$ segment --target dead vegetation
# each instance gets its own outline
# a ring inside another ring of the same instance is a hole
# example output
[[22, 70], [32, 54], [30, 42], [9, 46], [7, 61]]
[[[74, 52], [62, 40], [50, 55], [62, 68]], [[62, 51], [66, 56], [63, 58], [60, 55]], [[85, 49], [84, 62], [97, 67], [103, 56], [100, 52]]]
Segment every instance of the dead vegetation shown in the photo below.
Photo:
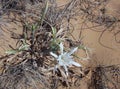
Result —
[[91, 79], [92, 83], [91, 81], [91, 85], [94, 86], [90, 89], [119, 89], [120, 87], [119, 80], [120, 82], [120, 75], [119, 77], [120, 71], [120, 65], [115, 65], [117, 66], [113, 65], [111, 66], [103, 66], [105, 67], [102, 66], [96, 67], [93, 72]]
[[[71, 0], [70, 2], [63, 6], [58, 7], [58, 6], [55, 0], [1, 0], [1, 6], [2, 6], [0, 11], [1, 17], [1, 19], [3, 15], [8, 15], [11, 13], [16, 17], [18, 14], [20, 18], [19, 22], [21, 22], [23, 27], [23, 33], [21, 34], [16, 34], [14, 33], [13, 39], [17, 39], [19, 41], [15, 44], [19, 47], [15, 50], [14, 47], [10, 46], [12, 48], [12, 52], [8, 52], [11, 54], [0, 58], [0, 66], [1, 70], [0, 77], [0, 89], [53, 89], [57, 89], [61, 86], [64, 88], [77, 87], [81, 86], [79, 81], [82, 81], [83, 77], [91, 81], [88, 86], [91, 87], [95, 89], [119, 89], [120, 87], [120, 77], [119, 79], [120, 72], [120, 68], [118, 65], [110, 66], [106, 67], [102, 66], [94, 68], [77, 68], [73, 67], [69, 68], [68, 69], [69, 76], [67, 78], [64, 72], [66, 72], [62, 67], [57, 69], [57, 71], [54, 71], [54, 67], [56, 64], [56, 62], [50, 54], [51, 51], [59, 53], [59, 48], [57, 44], [55, 43], [60, 43], [60, 41], [64, 41], [67, 45], [65, 45], [67, 49], [73, 47], [77, 46], [82, 45], [82, 41], [74, 41], [70, 39], [69, 39], [68, 35], [71, 35], [71, 30], [70, 29], [74, 30], [71, 26], [70, 20], [75, 18], [73, 17], [78, 16], [79, 16], [84, 19], [83, 23], [81, 24], [86, 25], [86, 27], [81, 27], [81, 31], [85, 29], [90, 29], [94, 30], [97, 27], [103, 27], [105, 28], [99, 31], [102, 31], [99, 41], [100, 41], [102, 36], [105, 31], [109, 31], [112, 32], [116, 28], [119, 23], [119, 19], [115, 17], [110, 16], [105, 13], [105, 7], [108, 1], [109, 0], [100, 0], [102, 1], [96, 0]], [[119, 43], [119, 42], [116, 37], [119, 33], [119, 31], [115, 31], [114, 35], [117, 42]], [[14, 18], [10, 21], [14, 22], [18, 21], [18, 20]], [[91, 26], [87, 26], [87, 22], [91, 22]], [[54, 35], [55, 28], [58, 33], [57, 32], [55, 36]], [[89, 76], [90, 71], [92, 72], [92, 76]], [[114, 77], [113, 80], [110, 78]]]

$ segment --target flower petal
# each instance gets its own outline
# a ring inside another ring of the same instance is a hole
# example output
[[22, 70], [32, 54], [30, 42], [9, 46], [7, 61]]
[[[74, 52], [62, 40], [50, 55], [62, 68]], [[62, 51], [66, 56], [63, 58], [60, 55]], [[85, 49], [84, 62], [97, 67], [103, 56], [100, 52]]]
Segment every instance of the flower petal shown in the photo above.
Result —
[[59, 62], [63, 60], [61, 60], [61, 55], [59, 55], [57, 59]]
[[66, 65], [62, 66], [64, 67], [67, 77], [68, 75], [68, 70]]
[[78, 63], [73, 61], [72, 62], [71, 60], [71, 64], [78, 67], [79, 67], [83, 66]]
[[53, 57], [58, 58], [58, 56], [52, 52], [49, 53], [53, 56]]
[[60, 46], [59, 44], [61, 54], [63, 54], [63, 48], [64, 48], [62, 43], [61, 41]]
[[77, 52], [78, 47], [77, 47], [73, 49], [69, 52], [69, 55], [73, 54], [76, 50]]

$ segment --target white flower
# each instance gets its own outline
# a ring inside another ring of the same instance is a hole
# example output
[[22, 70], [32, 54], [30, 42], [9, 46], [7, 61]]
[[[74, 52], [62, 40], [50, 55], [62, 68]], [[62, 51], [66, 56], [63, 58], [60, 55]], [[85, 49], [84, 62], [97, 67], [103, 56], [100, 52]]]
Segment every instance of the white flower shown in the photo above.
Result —
[[80, 67], [82, 66], [78, 63], [74, 61], [72, 54], [76, 51], [77, 51], [78, 47], [75, 48], [69, 52], [64, 52], [64, 48], [62, 43], [61, 42], [59, 46], [60, 48], [60, 53], [62, 54], [58, 55], [57, 55], [52, 52], [50, 52], [51, 55], [55, 57], [58, 62], [59, 67], [60, 66], [64, 66], [63, 67], [65, 70], [68, 77], [68, 71], [67, 67], [74, 65], [75, 66]]

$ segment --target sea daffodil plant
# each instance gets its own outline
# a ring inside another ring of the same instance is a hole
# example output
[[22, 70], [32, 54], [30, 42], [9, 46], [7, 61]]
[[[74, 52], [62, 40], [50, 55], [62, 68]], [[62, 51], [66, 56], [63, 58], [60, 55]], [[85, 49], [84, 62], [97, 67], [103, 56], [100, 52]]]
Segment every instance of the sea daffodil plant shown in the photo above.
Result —
[[77, 51], [78, 47], [77, 47], [73, 49], [69, 52], [64, 52], [64, 47], [62, 43], [61, 42], [59, 46], [60, 50], [60, 55], [58, 55], [52, 52], [49, 53], [57, 60], [58, 64], [57, 66], [56, 64], [56, 67], [61, 66], [63, 67], [65, 71], [67, 76], [68, 76], [68, 68], [66, 67], [69, 67], [73, 65], [77, 67], [81, 67], [82, 66], [78, 63], [74, 61], [72, 54], [76, 51]]

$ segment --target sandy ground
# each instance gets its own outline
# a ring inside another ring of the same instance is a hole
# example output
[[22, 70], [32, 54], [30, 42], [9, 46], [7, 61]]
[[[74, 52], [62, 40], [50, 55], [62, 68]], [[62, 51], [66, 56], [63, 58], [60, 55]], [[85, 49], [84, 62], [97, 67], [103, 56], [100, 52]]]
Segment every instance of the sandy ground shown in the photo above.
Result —
[[[113, 50], [106, 48], [99, 44], [98, 40], [101, 33], [100, 32], [96, 32], [89, 29], [85, 29], [82, 34], [84, 44], [88, 46], [88, 47], [93, 49], [93, 53], [96, 55], [97, 59], [98, 60], [102, 62], [104, 64], [113, 64], [120, 63], [119, 59], [120, 57], [120, 52], [119, 47], [120, 49], [120, 44], [116, 43], [114, 39], [112, 34], [110, 32], [106, 32], [103, 36], [102, 41], [103, 44], [114, 49], [115, 50]], [[6, 20], [1, 19], [1, 21], [0, 25], [2, 25], [2, 28], [0, 28], [0, 55], [2, 55], [6, 52], [5, 51], [9, 49], [9, 45], [13, 45], [11, 46], [15, 47], [16, 41], [11, 38], [11, 34], [10, 31], [13, 31], [14, 28], [14, 32], [20, 34], [22, 30], [22, 29], [21, 25], [16, 24], [12, 22], [10, 22], [4, 23], [2, 22]], [[120, 3], [114, 0], [111, 0], [107, 6], [108, 8], [107, 12], [115, 16], [118, 16], [119, 12]], [[74, 30], [73, 34], [77, 41], [78, 38], [79, 40], [79, 33], [81, 26], [81, 24], [80, 24], [82, 20], [80, 19], [76, 20], [78, 21], [73, 21], [73, 23], [75, 26], [75, 32]], [[60, 6], [63, 5], [69, 1], [67, 0], [58, 0], [58, 2]], [[106, 62], [104, 61], [105, 59], [106, 61]]]
[[[102, 42], [103, 43], [108, 46], [113, 48], [115, 50], [113, 50], [106, 48], [99, 44], [98, 40], [100, 35], [100, 32], [96, 32], [89, 29], [85, 29], [82, 34], [82, 38], [83, 37], [85, 38], [82, 40], [87, 47], [88, 45], [88, 47], [93, 49], [93, 52], [94, 56], [90, 58], [92, 59], [90, 60], [93, 60], [93, 66], [95, 63], [95, 66], [100, 64], [107, 65], [120, 64], [120, 44], [116, 43], [114, 39], [112, 34], [110, 32], [106, 32], [103, 37]], [[13, 45], [11, 46], [16, 47], [15, 44], [16, 46], [16, 40], [13, 40], [11, 37], [11, 33], [9, 31], [13, 29], [11, 28], [15, 28], [15, 33], [19, 33], [20, 34], [22, 30], [21, 24], [19, 27], [18, 25], [11, 22], [7, 22], [9, 23], [0, 23], [0, 25], [3, 25], [3, 28], [0, 28], [0, 55], [4, 55], [5, 51], [9, 49], [9, 45]], [[111, 0], [109, 4], [107, 6], [108, 10], [108, 14], [109, 13], [114, 16], [119, 16], [120, 12], [119, 9], [120, 11], [120, 4], [119, 0]], [[75, 29], [77, 29], [73, 32], [73, 36], [74, 35], [76, 39], [78, 39], [79, 31], [79, 30], [81, 26], [81, 19], [80, 19], [76, 22], [73, 21], [73, 22], [75, 25]], [[87, 89], [87, 85], [86, 85], [88, 83], [85, 80], [82, 85], [84, 86], [80, 86], [83, 88], [78, 87], [80, 88], [77, 89]], [[64, 5], [69, 0], [58, 0], [59, 5]], [[80, 53], [77, 54], [80, 55], [81, 55], [81, 51]], [[72, 89], [76, 89], [78, 88], [70, 88]], [[92, 64], [88, 65], [89, 66]], [[1, 21], [3, 21], [2, 19]]]
[[[5, 16], [0, 19], [1, 20], [0, 23], [0, 27], [1, 25], [0, 30], [0, 56], [5, 55], [5, 52], [10, 49], [10, 45], [9, 47], [10, 44], [13, 48], [16, 48], [16, 44], [17, 40], [10, 38], [16, 34], [21, 34], [22, 32], [22, 27], [21, 23], [17, 22], [13, 22], [7, 19], [9, 18], [6, 16]], [[11, 13], [11, 16], [10, 14], [11, 18], [15, 18], [14, 17]], [[13, 35], [11, 32], [12, 30], [14, 33]]]
[[[93, 54], [95, 54], [94, 57], [90, 58], [93, 59], [95, 60], [93, 61], [96, 61], [98, 65], [101, 64], [105, 65], [120, 64], [120, 44], [115, 42], [113, 34], [107, 31], [104, 34], [101, 41], [102, 41], [103, 44], [108, 47], [113, 48], [113, 50], [110, 49], [102, 46], [103, 45], [99, 44], [98, 40], [101, 33], [102, 32], [96, 32], [89, 29], [85, 29], [82, 34], [84, 44], [91, 48], [92, 50], [93, 48]], [[111, 15], [116, 17], [116, 16], [118, 17], [120, 13], [119, 14], [120, 2], [117, 0], [111, 0], [107, 6], [107, 13]], [[74, 22], [75, 26], [75, 30], [76, 29], [73, 33], [73, 34], [77, 40], [79, 37], [79, 30], [81, 26], [81, 24], [80, 24], [82, 20], [80, 19], [79, 18], [77, 22]], [[97, 30], [97, 28], [94, 29]], [[120, 35], [118, 36], [119, 38], [120, 36]], [[101, 29], [103, 28], [98, 28]], [[118, 29], [117, 27], [116, 30]]]

